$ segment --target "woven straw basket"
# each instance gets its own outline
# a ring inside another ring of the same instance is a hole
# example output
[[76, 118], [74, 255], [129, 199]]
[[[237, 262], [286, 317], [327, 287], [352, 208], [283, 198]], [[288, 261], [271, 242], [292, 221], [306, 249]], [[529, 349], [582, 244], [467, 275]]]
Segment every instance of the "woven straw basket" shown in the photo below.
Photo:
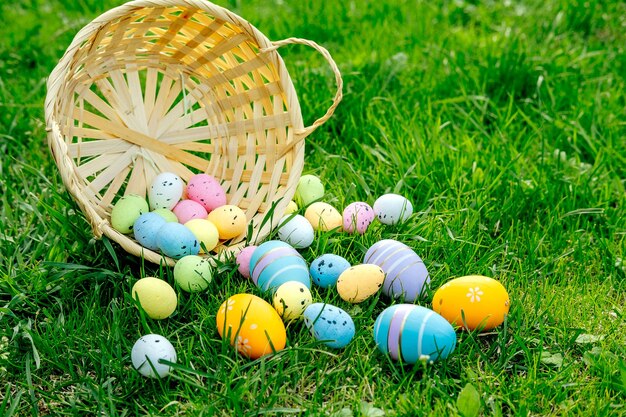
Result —
[[[230, 11], [203, 0], [135, 0], [107, 12], [80, 30], [49, 78], [45, 109], [49, 145], [65, 185], [88, 219], [96, 237], [107, 236], [128, 252], [156, 263], [174, 261], [142, 247], [133, 239], [114, 230], [110, 224], [110, 213], [117, 196], [129, 194], [146, 195], [153, 178], [160, 172], [174, 172], [186, 181], [196, 173], [207, 173], [219, 179], [227, 193], [229, 202], [242, 208], [251, 222], [255, 240], [263, 239], [275, 227], [294, 193], [304, 162], [304, 139], [331, 116], [342, 97], [342, 79], [337, 67], [327, 50], [311, 41], [293, 38], [273, 43], [248, 22]], [[327, 113], [308, 127], [304, 127], [299, 103], [290, 76], [276, 48], [288, 44], [306, 44], [321, 53], [334, 72], [338, 90]], [[242, 246], [245, 235], [241, 235], [220, 249], [233, 251]], [[262, 220], [273, 206], [276, 215], [262, 225]]]

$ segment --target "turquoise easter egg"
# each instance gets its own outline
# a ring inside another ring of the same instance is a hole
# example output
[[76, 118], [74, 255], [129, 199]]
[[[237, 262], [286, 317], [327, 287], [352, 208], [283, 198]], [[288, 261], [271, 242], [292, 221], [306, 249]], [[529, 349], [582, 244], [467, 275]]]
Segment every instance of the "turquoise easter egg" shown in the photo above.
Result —
[[298, 252], [293, 247], [286, 243], [278, 241], [268, 241], [257, 247], [252, 256], [250, 262], [250, 273], [253, 281], [262, 291], [272, 291], [288, 281], [296, 281], [301, 283], [310, 289], [310, 284], [309, 270], [306, 262]]
[[193, 233], [188, 228], [181, 224], [177, 223], [165, 223], [158, 232], [157, 237], [157, 245], [163, 254], [175, 259], [179, 259], [187, 255], [197, 255], [199, 252], [200, 246], [198, 241]]
[[158, 232], [167, 221], [163, 217], [156, 213], [152, 212], [148, 212], [141, 215], [135, 222], [133, 226], [133, 231], [135, 239], [139, 244], [148, 249], [153, 250], [158, 250], [157, 239]]
[[315, 303], [309, 305], [303, 313], [305, 324], [315, 339], [322, 342], [329, 347], [338, 349], [346, 346], [353, 338], [355, 334], [355, 326], [353, 320], [349, 314], [340, 308], [329, 304], [321, 303]]

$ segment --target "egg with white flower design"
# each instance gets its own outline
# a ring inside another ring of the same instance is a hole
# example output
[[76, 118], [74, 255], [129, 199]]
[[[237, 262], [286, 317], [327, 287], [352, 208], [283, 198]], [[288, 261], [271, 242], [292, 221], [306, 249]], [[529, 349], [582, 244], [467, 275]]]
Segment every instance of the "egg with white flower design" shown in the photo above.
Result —
[[441, 286], [435, 293], [433, 299], [433, 310], [440, 314], [454, 326], [472, 331], [477, 329], [481, 331], [488, 331], [502, 324], [510, 309], [510, 298], [505, 288], [501, 283], [494, 279], [482, 276], [473, 275], [454, 279]]

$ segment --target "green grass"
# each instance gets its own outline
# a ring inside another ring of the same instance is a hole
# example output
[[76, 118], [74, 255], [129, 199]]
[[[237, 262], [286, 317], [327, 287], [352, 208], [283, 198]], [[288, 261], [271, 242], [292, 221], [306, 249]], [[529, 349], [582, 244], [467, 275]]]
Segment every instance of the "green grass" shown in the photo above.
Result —
[[[483, 415], [626, 415], [626, 189], [626, 4], [598, 0], [442, 1], [363, 0], [342, 2], [262, 0], [218, 2], [249, 20], [272, 40], [294, 36], [313, 39], [327, 47], [336, 59], [345, 79], [345, 97], [332, 120], [308, 139], [305, 171], [319, 175], [327, 185], [328, 201], [340, 208], [357, 199], [372, 203], [381, 193], [396, 191], [411, 198], [417, 212], [404, 226], [372, 228], [364, 237], [323, 233], [303, 255], [308, 261], [325, 252], [338, 253], [359, 264], [367, 247], [381, 238], [395, 238], [410, 244], [427, 263], [434, 289], [452, 277], [479, 273], [502, 280], [512, 297], [512, 306], [506, 325], [486, 335], [459, 333], [457, 350], [447, 361], [427, 366], [402, 366], [381, 355], [373, 344], [372, 327], [377, 314], [391, 302], [384, 297], [355, 306], [345, 305], [333, 291], [313, 290], [314, 298], [340, 305], [352, 313], [358, 330], [354, 341], [344, 350], [332, 351], [314, 341], [300, 322], [288, 327], [289, 348], [272, 357], [252, 362], [238, 356], [218, 338], [214, 316], [223, 299], [237, 292], [259, 293], [227, 263], [221, 266], [208, 292], [196, 295], [181, 294], [176, 315], [161, 322], [141, 317], [128, 295], [134, 281], [141, 276], [158, 275], [173, 283], [172, 271], [143, 263], [109, 242], [93, 240], [87, 221], [64, 189], [46, 145], [43, 112], [45, 80], [76, 32], [85, 24], [120, 1], [20, 0], [1, 4], [0, 41], [0, 382], [0, 415], [332, 415], [398, 415], [454, 415], [460, 391], [469, 383], [477, 389]], [[280, 50], [293, 78], [308, 124], [326, 110], [334, 87], [331, 73], [321, 57], [305, 47], [285, 47]], [[162, 381], [146, 380], [132, 369], [129, 356], [134, 340], [148, 331], [169, 337], [180, 357], [173, 376]], [[589, 343], [579, 337], [582, 333], [601, 337]]]

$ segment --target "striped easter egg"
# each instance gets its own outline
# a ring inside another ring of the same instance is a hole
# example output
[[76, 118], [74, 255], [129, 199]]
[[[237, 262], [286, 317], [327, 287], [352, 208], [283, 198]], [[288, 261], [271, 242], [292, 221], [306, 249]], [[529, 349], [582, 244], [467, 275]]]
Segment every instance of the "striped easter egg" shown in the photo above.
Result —
[[290, 245], [281, 241], [268, 241], [258, 246], [255, 250], [250, 260], [250, 272], [253, 282], [263, 291], [269, 291], [274, 290], [283, 284], [289, 281], [297, 281], [303, 284], [310, 289], [311, 285], [308, 266], [306, 262], [298, 252]]

